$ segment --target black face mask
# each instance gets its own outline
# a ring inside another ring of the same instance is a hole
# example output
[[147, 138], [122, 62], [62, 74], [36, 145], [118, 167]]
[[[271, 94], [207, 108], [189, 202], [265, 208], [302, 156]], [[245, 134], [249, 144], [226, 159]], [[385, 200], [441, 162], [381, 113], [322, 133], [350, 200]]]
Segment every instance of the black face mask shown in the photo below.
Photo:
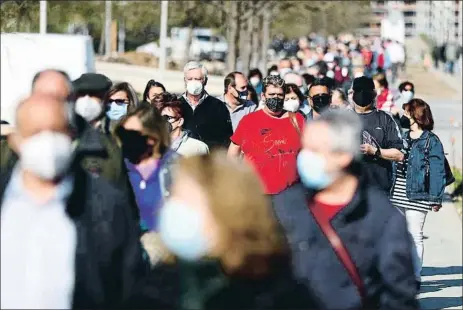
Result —
[[284, 101], [284, 99], [280, 98], [267, 98], [266, 101], [266, 105], [271, 112], [277, 113], [283, 111]]
[[132, 163], [137, 163], [146, 152], [148, 148], [148, 137], [143, 135], [139, 131], [128, 130], [121, 128], [117, 133], [122, 143], [122, 153], [124, 157], [128, 159]]
[[400, 124], [403, 129], [410, 129], [411, 125], [411, 122], [409, 118], [408, 119], [405, 115], [402, 115], [401, 119], [400, 117]]
[[376, 94], [372, 91], [360, 91], [358, 92], [354, 92], [353, 95], [353, 100], [355, 103], [357, 105], [361, 107], [366, 107], [372, 104], [374, 99], [376, 96]]
[[319, 94], [312, 97], [313, 108], [315, 112], [319, 113], [330, 106], [331, 102], [331, 96], [328, 94]]

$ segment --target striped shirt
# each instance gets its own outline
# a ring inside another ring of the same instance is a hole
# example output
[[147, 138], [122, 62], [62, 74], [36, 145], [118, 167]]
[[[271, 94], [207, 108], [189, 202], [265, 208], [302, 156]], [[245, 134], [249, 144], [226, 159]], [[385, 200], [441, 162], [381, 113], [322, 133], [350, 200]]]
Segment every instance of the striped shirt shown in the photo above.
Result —
[[432, 203], [428, 201], [416, 200], [411, 200], [407, 197], [406, 193], [407, 171], [408, 159], [411, 148], [411, 144], [415, 141], [407, 139], [408, 145], [405, 150], [404, 160], [397, 163], [396, 178], [392, 194], [391, 202], [393, 206], [407, 209], [411, 209], [423, 211], [430, 211], [432, 208]]

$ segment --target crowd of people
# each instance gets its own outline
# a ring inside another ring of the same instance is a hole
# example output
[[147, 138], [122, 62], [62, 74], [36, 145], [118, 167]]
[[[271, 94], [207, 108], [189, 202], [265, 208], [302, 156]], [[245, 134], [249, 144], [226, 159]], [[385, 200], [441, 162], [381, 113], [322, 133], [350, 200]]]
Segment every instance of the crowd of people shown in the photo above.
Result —
[[245, 74], [233, 71], [225, 77], [223, 94], [218, 98], [207, 93], [208, 72], [201, 63], [189, 62], [184, 67], [185, 92], [178, 96], [169, 92], [160, 81], [149, 80], [140, 99], [129, 82], [114, 83], [103, 74], [87, 73], [72, 82], [65, 72], [49, 69], [36, 73], [30, 96], [18, 102], [15, 126], [2, 131], [0, 193], [1, 217], [1, 308], [34, 308], [61, 309], [81, 308], [192, 309], [418, 309], [417, 295], [420, 288], [423, 257], [423, 226], [428, 212], [440, 210], [445, 187], [454, 181], [440, 139], [433, 133], [434, 121], [429, 104], [415, 97], [414, 83], [405, 80], [399, 87], [400, 94], [394, 95], [388, 87], [388, 68], [394, 75], [403, 63], [385, 52], [396, 42], [381, 42], [374, 50], [368, 42], [346, 44], [333, 41], [323, 50], [302, 47], [300, 59], [283, 59], [265, 76], [256, 68]]

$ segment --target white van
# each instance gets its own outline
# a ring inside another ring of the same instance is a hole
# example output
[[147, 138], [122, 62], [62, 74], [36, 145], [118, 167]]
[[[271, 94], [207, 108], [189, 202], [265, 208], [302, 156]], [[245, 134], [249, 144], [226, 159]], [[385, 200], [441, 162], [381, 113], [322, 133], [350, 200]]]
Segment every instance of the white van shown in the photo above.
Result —
[[95, 57], [92, 39], [90, 36], [81, 35], [47, 34], [43, 35], [34, 33], [2, 33], [0, 38], [1, 50], [1, 119], [9, 122], [13, 125], [15, 121], [15, 111], [18, 101], [25, 97], [30, 93], [32, 80], [34, 76], [38, 71], [49, 68], [62, 70], [69, 74], [72, 80], [76, 79], [83, 73], [95, 72]]

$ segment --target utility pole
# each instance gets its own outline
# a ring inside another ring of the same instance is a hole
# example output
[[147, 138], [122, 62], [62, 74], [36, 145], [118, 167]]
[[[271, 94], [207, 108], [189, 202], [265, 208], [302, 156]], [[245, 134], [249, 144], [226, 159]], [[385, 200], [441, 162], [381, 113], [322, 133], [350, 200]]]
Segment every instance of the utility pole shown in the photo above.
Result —
[[270, 43], [270, 23], [271, 15], [270, 8], [269, 10], [265, 10], [263, 13], [262, 32], [262, 45], [261, 58], [260, 69], [264, 75], [265, 73], [266, 75], [267, 67], [267, 57], [268, 47]]
[[160, 47], [159, 68], [161, 72], [162, 72], [166, 70], [166, 60], [167, 52], [166, 48], [167, 42], [167, 32], [168, 10], [168, 2], [167, 0], [163, 0], [161, 3], [161, 17], [160, 38]]
[[105, 57], [108, 58], [111, 56], [111, 36], [112, 10], [112, 2], [110, 1], [105, 1]]
[[40, 3], [40, 34], [46, 34], [47, 32], [47, 1], [41, 0]]
[[[118, 34], [118, 53], [121, 54], [125, 53], [125, 39], [126, 35], [125, 30], [125, 20], [124, 16], [122, 16], [119, 21]], [[127, 5], [127, 1], [120, 1], [119, 6], [120, 4], [123, 8]]]

